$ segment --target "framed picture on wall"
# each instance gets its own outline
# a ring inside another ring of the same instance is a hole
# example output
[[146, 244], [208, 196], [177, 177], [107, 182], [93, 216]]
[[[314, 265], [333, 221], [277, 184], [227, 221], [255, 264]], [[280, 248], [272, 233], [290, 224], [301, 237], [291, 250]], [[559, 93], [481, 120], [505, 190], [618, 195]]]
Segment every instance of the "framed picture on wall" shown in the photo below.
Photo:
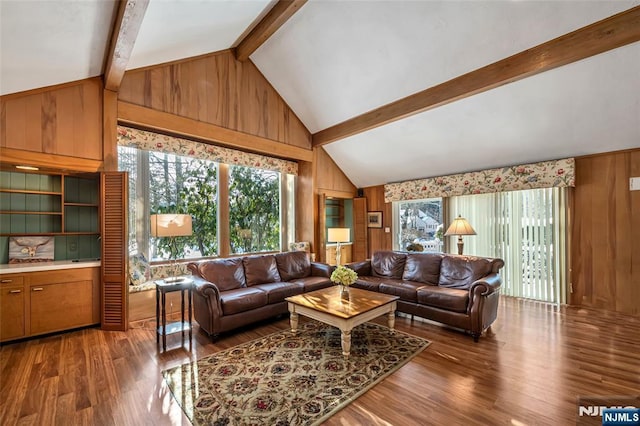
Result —
[[382, 212], [380, 211], [375, 211], [371, 212], [367, 212], [367, 226], [370, 228], [382, 228]]

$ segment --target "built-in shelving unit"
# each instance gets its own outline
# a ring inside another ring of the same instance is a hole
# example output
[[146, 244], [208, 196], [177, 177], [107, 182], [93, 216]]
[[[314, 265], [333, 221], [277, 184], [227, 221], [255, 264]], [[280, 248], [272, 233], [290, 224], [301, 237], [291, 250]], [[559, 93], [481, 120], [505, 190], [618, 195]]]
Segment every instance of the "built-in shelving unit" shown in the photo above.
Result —
[[98, 174], [74, 174], [29, 172], [0, 170], [0, 263], [8, 263], [8, 242], [10, 237], [31, 236], [54, 236], [55, 260], [66, 260], [96, 258], [100, 258], [100, 204], [100, 179]]

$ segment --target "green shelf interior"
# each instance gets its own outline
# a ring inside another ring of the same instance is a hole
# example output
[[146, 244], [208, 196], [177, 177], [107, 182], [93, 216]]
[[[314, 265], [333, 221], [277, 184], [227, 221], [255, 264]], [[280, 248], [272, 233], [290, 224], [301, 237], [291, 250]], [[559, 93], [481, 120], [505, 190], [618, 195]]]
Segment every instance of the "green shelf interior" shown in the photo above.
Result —
[[[7, 171], [0, 171], [0, 189], [10, 192], [0, 192], [0, 234], [6, 234], [0, 237], [0, 263], [8, 264], [9, 246], [9, 238], [42, 234], [54, 234], [54, 260], [94, 259], [100, 257], [99, 222], [99, 178], [95, 176], [84, 176], [30, 173]], [[82, 232], [88, 235], [74, 235]]]

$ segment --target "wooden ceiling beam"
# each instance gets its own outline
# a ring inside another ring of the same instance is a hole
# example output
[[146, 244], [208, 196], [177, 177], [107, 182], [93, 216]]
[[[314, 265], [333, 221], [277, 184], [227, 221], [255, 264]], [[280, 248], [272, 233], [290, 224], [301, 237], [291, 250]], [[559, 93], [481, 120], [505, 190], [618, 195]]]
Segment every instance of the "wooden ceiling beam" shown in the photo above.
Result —
[[254, 52], [290, 18], [308, 1], [306, 0], [279, 0], [257, 25], [253, 28], [249, 34], [241, 40], [235, 50], [236, 59], [240, 61], [246, 61], [253, 52]]
[[124, 76], [125, 71], [148, 5], [150, 0], [120, 0], [117, 15], [113, 29], [105, 68], [104, 77], [105, 89], [117, 92]]
[[519, 53], [453, 79], [375, 109], [318, 132], [312, 135], [312, 147], [318, 147], [452, 102], [577, 61], [629, 44], [640, 41], [640, 5]]

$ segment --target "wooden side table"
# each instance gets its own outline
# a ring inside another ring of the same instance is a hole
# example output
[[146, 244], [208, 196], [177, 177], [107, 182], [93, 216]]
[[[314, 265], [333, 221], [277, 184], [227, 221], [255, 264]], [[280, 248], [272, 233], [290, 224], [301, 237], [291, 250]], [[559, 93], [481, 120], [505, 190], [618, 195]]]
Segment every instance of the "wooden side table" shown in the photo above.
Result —
[[[162, 336], [162, 343], [163, 351], [166, 351], [166, 335], [182, 332], [182, 343], [184, 344], [185, 331], [189, 331], [189, 343], [191, 346], [192, 340], [192, 296], [193, 280], [190, 278], [186, 278], [176, 282], [167, 282], [164, 280], [159, 280], [155, 281], [156, 287], [156, 336], [158, 345], [160, 342], [160, 336]], [[167, 324], [166, 317], [166, 293], [180, 291], [181, 293], [181, 321]], [[188, 321], [185, 321], [185, 292], [187, 293], [188, 303]]]

